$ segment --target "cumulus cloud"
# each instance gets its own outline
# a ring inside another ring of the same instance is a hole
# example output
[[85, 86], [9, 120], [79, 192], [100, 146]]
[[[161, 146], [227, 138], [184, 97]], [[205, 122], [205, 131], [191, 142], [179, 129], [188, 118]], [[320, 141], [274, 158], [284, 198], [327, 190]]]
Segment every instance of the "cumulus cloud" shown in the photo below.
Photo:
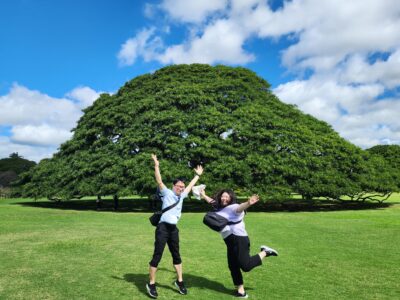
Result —
[[0, 97], [0, 116], [1, 124], [16, 125], [26, 125], [30, 124], [37, 125], [44, 123], [48, 123], [63, 127], [68, 126], [75, 121], [80, 114], [80, 109], [72, 102], [66, 99], [59, 99], [53, 98], [47, 95], [34, 90], [30, 90], [18, 84], [14, 84], [11, 88], [9, 94]]
[[337, 72], [339, 81], [345, 83], [368, 83], [379, 82], [389, 89], [392, 89], [400, 85], [400, 48], [389, 55], [389, 57], [385, 60], [380, 59], [373, 63], [369, 63], [367, 55], [357, 54], [352, 55], [343, 66], [342, 68], [338, 68]]
[[[285, 23], [284, 18], [296, 18], [290, 22], [298, 24], [298, 41], [283, 52], [283, 63], [287, 66], [292, 67], [311, 68], [316, 70], [333, 68], [347, 56], [356, 53], [365, 53], [377, 51], [392, 51], [399, 46], [400, 34], [400, 20], [399, 16], [400, 8], [396, 0], [385, 0], [381, 1], [367, 0], [346, 1], [342, 0], [335, 1], [331, 0], [321, 2], [313, 0], [287, 2], [282, 11], [283, 19], [277, 20], [278, 24]], [[285, 34], [296, 30], [289, 29]], [[303, 25], [299, 19], [304, 19]]]
[[[194, 62], [244, 64], [254, 60], [254, 55], [244, 52], [244, 45], [251, 38], [277, 38], [289, 35], [294, 36], [296, 41], [282, 51], [282, 63], [289, 68], [311, 68], [315, 70], [327, 70], [333, 68], [349, 55], [360, 52], [364, 53], [372, 51], [392, 51], [399, 46], [400, 34], [400, 21], [399, 17], [400, 9], [395, 0], [356, 0], [352, 1], [342, 0], [297, 0], [285, 2], [282, 8], [273, 11], [266, 0], [201, 1], [165, 0], [158, 6], [171, 18], [187, 24], [190, 32], [197, 32], [197, 34], [191, 34], [182, 43], [163, 47], [162, 38], [153, 30], [144, 29], [134, 37], [127, 40], [121, 47], [119, 58], [121, 65], [131, 65], [141, 55], [147, 60], [157, 60], [162, 63], [171, 63]], [[227, 57], [223, 60], [220, 55], [221, 46]], [[158, 47], [154, 47], [154, 40], [157, 40]], [[190, 22], [196, 22], [195, 26]]]
[[[326, 121], [331, 122], [342, 113], [351, 114], [363, 109], [363, 105], [369, 103], [384, 92], [384, 87], [379, 84], [368, 84], [352, 86], [350, 85], [341, 85], [333, 79], [313, 77], [307, 80], [297, 80], [282, 84], [274, 89], [274, 93], [283, 101], [297, 105], [310, 114], [323, 116], [326, 114], [332, 115], [332, 118], [321, 118]], [[330, 111], [338, 111], [338, 107], [342, 111], [335, 114], [328, 113]], [[316, 109], [322, 106], [321, 110]], [[309, 105], [309, 109], [305, 108]]]
[[225, 63], [244, 64], [254, 60], [254, 55], [245, 52], [242, 46], [246, 37], [240, 26], [234, 22], [227, 20], [220, 20], [206, 28], [202, 36], [195, 38], [185, 45], [179, 45], [168, 47], [163, 54], [158, 55], [159, 61], [165, 64], [174, 63], [190, 63], [194, 62], [211, 64], [216, 62]]
[[383, 85], [374, 83], [370, 84], [356, 85], [341, 84], [334, 80], [322, 79], [313, 77], [307, 80], [299, 80], [280, 85], [272, 91], [283, 101], [297, 105], [301, 110], [329, 123], [337, 131], [345, 138], [357, 145], [364, 148], [368, 148], [377, 144], [400, 144], [400, 120], [397, 115], [400, 110], [400, 99], [394, 98], [385, 98], [378, 101], [376, 99], [384, 94], [385, 89]]
[[400, 144], [400, 122], [398, 117], [398, 113], [400, 110], [400, 99], [387, 98], [378, 102], [371, 103], [361, 112], [357, 114], [341, 116], [336, 125], [336, 129], [346, 138], [356, 144], [364, 148], [369, 148], [378, 144]]
[[223, 10], [228, 4], [228, 0], [193, 0], [189, 1], [185, 0], [166, 0], [161, 3], [160, 7], [167, 12], [170, 17], [181, 22], [197, 23], [201, 22], [211, 14], [217, 11]]
[[100, 93], [94, 90], [89, 87], [83, 86], [85, 87], [78, 87], [74, 89], [70, 92], [66, 94], [66, 98], [67, 97], [76, 101], [77, 102], [79, 107], [83, 109], [93, 104], [94, 101], [99, 97]]
[[82, 109], [92, 104], [95, 99], [99, 97], [99, 93], [88, 87], [79, 87], [74, 89], [63, 98], [55, 98], [35, 90], [31, 90], [18, 84], [14, 84], [7, 95], [0, 96], [0, 126], [6, 127], [10, 128], [10, 136], [4, 136], [0, 137], [0, 157], [6, 157], [13, 152], [17, 152], [27, 158], [38, 161], [43, 158], [51, 156], [56, 150], [59, 145], [69, 139], [72, 135], [71, 131], [82, 114]]
[[[136, 60], [140, 57], [145, 61], [155, 60], [163, 64], [194, 63], [210, 63], [244, 64], [254, 60], [254, 55], [246, 52], [243, 47], [245, 40], [249, 38], [249, 33], [245, 31], [242, 25], [234, 20], [227, 18], [216, 19], [215, 16], [210, 18], [214, 13], [219, 12], [223, 15], [228, 7], [229, 1], [225, 0], [210, 0], [206, 1], [202, 0], [191, 1], [181, 0], [165, 0], [159, 6], [171, 19], [182, 23], [188, 27], [188, 38], [183, 43], [167, 46], [165, 44], [162, 37], [170, 32], [157, 30], [153, 27], [150, 29], [143, 28], [136, 36], [130, 38], [122, 45], [118, 55], [119, 64], [123, 66], [133, 65]], [[147, 15], [150, 15], [148, 6], [145, 11]], [[151, 6], [153, 14], [154, 6]], [[208, 20], [210, 23], [203, 23]]]
[[20, 155], [27, 159], [32, 160], [38, 162], [44, 158], [50, 158], [56, 152], [57, 148], [56, 146], [35, 146], [24, 144], [15, 143], [11, 141], [9, 137], [0, 136], [0, 157], [3, 158], [9, 157], [10, 154], [16, 152]]
[[129, 39], [122, 45], [120, 50], [117, 56], [121, 66], [128, 66], [134, 64], [138, 56], [142, 56], [145, 61], [153, 60], [156, 56], [156, 50], [163, 46], [160, 37], [154, 36], [155, 28], [141, 30], [135, 37]]
[[25, 125], [23, 126], [19, 125], [12, 128], [12, 136], [10, 140], [15, 143], [31, 145], [45, 146], [52, 145], [58, 145], [72, 137], [72, 133], [67, 129], [53, 127], [46, 124], [36, 126], [32, 125]]

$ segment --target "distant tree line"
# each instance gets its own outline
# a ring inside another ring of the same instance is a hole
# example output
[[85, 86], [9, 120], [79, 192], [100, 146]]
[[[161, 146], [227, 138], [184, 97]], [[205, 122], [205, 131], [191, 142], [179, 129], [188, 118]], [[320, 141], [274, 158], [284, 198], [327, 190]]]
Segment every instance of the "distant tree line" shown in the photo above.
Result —
[[0, 195], [5, 196], [12, 196], [13, 194], [11, 188], [14, 183], [14, 193], [18, 194], [17, 193], [17, 188], [15, 184], [18, 180], [18, 176], [22, 173], [27, 171], [36, 165], [35, 161], [30, 161], [24, 158], [17, 153], [11, 153], [8, 158], [0, 159]]

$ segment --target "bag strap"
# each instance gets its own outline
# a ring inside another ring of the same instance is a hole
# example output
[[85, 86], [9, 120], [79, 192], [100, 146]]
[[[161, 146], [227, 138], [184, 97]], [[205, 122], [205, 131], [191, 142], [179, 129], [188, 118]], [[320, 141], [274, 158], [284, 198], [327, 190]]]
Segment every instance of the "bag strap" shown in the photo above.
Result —
[[[235, 222], [229, 221], [228, 221], [227, 225], [233, 225], [238, 224], [243, 221], [243, 217], [241, 220]], [[232, 205], [231, 203], [230, 205]]]
[[176, 206], [180, 201], [180, 199], [173, 204], [161, 210], [161, 214], [162, 214]]
[[238, 224], [243, 221], [243, 219], [235, 222], [228, 222], [227, 225], [233, 225]]

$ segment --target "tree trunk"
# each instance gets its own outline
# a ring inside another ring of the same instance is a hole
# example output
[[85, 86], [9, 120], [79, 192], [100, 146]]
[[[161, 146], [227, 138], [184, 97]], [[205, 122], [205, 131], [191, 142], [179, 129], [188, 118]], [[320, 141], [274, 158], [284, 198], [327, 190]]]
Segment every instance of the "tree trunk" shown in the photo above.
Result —
[[114, 210], [117, 211], [118, 209], [119, 204], [119, 200], [117, 195], [114, 195], [113, 199], [114, 201]]
[[96, 206], [97, 210], [100, 210], [102, 207], [102, 200], [100, 195], [98, 195], [96, 201]]

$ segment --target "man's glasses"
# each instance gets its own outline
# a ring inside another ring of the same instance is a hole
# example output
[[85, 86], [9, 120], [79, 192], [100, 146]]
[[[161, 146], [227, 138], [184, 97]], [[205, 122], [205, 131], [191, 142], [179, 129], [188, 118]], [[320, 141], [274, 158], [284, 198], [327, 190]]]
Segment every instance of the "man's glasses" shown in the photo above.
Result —
[[186, 187], [183, 185], [176, 185], [175, 183], [175, 187], [183, 189]]

